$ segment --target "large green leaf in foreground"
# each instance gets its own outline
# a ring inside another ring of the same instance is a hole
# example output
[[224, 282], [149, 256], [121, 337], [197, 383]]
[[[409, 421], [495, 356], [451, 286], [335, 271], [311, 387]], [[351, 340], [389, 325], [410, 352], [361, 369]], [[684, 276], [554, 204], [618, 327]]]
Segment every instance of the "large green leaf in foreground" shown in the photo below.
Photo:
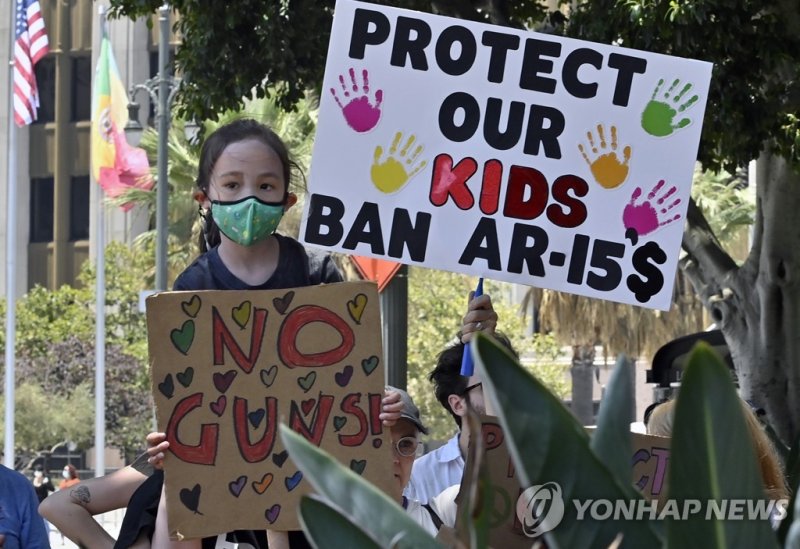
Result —
[[588, 434], [563, 405], [543, 384], [521, 367], [517, 361], [490, 339], [479, 335], [471, 343], [476, 361], [477, 374], [483, 379], [485, 392], [496, 407], [509, 443], [509, 449], [522, 482], [527, 486], [556, 482], [560, 485], [564, 506], [564, 516], [556, 528], [545, 535], [549, 545], [570, 548], [608, 547], [622, 533], [622, 547], [656, 547], [661, 545], [661, 540], [648, 521], [592, 520], [586, 515], [580, 522], [573, 499], [584, 501], [601, 499], [627, 501], [643, 497], [632, 488], [630, 474], [621, 479], [616, 478], [602, 461], [591, 451]]

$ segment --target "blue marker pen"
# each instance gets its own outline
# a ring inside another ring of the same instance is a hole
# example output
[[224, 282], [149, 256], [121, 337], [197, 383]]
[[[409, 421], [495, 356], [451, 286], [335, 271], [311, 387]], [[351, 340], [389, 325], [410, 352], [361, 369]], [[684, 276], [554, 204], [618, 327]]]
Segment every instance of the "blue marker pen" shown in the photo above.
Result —
[[[461, 375], [468, 377], [473, 375], [474, 368], [474, 364], [471, 351], [469, 345], [465, 345], [464, 352], [462, 358]], [[483, 278], [480, 277], [473, 298], [483, 295]]]

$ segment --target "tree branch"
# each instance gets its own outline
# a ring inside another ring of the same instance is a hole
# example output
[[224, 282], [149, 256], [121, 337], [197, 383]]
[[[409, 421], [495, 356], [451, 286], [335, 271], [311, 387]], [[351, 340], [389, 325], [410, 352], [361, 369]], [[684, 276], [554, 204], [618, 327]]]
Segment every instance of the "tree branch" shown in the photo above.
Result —
[[[716, 286], [722, 286], [725, 279], [738, 270], [736, 263], [722, 248], [712, 229], [694, 200], [690, 199], [687, 215], [687, 223], [682, 242], [682, 246], [688, 255], [688, 260], [683, 261], [684, 266], [689, 261], [697, 265], [698, 273], [702, 273], [706, 276], [703, 281], [704, 285], [712, 284]], [[692, 271], [686, 273], [692, 278]]]

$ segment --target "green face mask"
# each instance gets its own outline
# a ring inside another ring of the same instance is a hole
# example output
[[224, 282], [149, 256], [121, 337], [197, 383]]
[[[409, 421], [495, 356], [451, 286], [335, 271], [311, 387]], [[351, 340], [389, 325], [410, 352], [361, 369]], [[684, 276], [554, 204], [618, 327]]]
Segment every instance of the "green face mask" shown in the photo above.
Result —
[[211, 211], [213, 219], [223, 234], [231, 240], [243, 246], [249, 246], [263, 240], [275, 231], [284, 214], [284, 202], [268, 203], [253, 196], [241, 200], [229, 202], [212, 201]]

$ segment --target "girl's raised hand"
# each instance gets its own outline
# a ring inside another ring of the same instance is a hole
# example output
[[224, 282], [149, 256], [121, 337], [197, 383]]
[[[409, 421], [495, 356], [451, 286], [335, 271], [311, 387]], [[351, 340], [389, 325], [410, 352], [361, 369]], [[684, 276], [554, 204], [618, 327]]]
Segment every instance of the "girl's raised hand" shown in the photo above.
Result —
[[166, 434], [159, 432], [151, 432], [146, 436], [148, 458], [148, 462], [156, 469], [163, 470], [163, 462], [166, 450], [169, 448], [169, 443], [166, 439]]

